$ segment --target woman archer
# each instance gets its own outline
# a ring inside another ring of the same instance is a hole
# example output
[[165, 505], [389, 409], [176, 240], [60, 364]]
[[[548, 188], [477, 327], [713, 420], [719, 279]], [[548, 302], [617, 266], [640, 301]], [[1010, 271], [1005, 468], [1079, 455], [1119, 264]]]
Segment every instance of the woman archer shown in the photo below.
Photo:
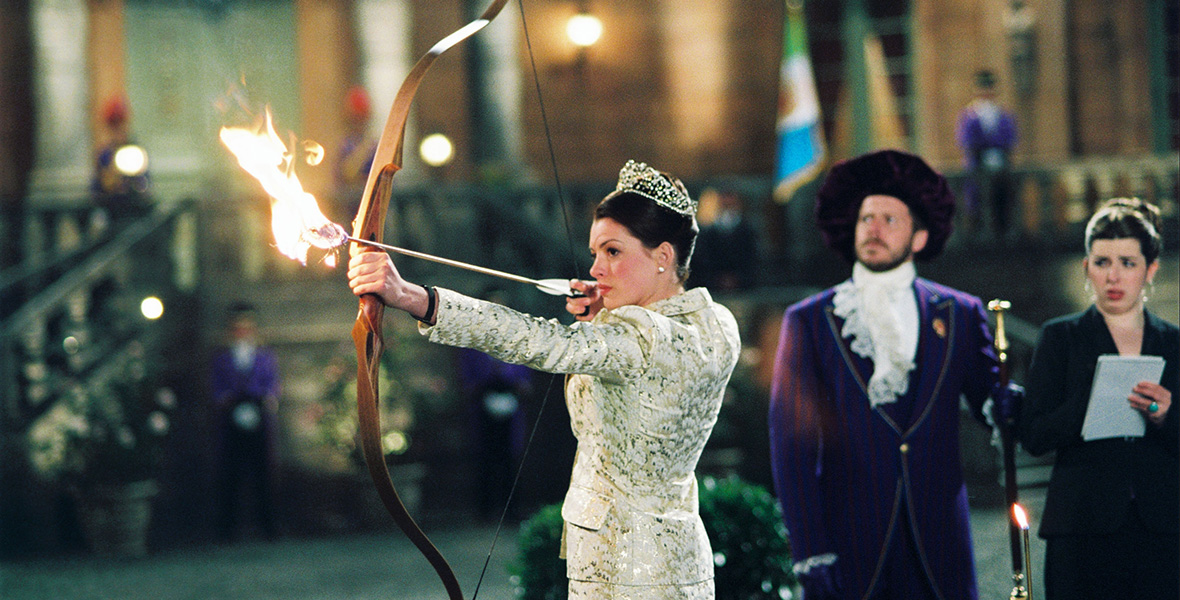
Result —
[[585, 296], [567, 299], [566, 308], [577, 320], [571, 325], [539, 318], [445, 289], [418, 285], [404, 280], [387, 253], [359, 252], [350, 260], [349, 283], [355, 295], [376, 294], [384, 304], [419, 319], [421, 333], [433, 342], [483, 351], [500, 360], [566, 376], [566, 399], [578, 445], [570, 485], [563, 504], [563, 547], [571, 598], [713, 599], [713, 554], [699, 514], [695, 467], [716, 421], [724, 392], [741, 350], [738, 329], [732, 313], [712, 300], [705, 288], [684, 289], [697, 232], [696, 205], [678, 179], [631, 160], [621, 169], [617, 187], [596, 206], [589, 242], [594, 281], [573, 281], [570, 286]]

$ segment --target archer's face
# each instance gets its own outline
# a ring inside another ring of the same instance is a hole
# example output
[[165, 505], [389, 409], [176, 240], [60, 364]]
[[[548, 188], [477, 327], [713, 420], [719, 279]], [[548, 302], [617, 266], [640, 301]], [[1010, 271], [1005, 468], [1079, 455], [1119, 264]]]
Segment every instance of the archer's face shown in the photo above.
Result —
[[590, 233], [590, 251], [594, 261], [589, 273], [596, 279], [603, 301], [603, 306], [608, 309], [631, 305], [645, 306], [654, 301], [657, 290], [656, 281], [659, 266], [655, 257], [655, 251], [648, 248], [624, 226], [610, 218], [602, 218], [593, 222]]
[[915, 230], [915, 223], [909, 208], [905, 203], [896, 197], [883, 195], [873, 195], [865, 198], [861, 205], [855, 230], [855, 253], [858, 261], [871, 270], [881, 272], [890, 270], [908, 260], [925, 246], [927, 235], [926, 230]]

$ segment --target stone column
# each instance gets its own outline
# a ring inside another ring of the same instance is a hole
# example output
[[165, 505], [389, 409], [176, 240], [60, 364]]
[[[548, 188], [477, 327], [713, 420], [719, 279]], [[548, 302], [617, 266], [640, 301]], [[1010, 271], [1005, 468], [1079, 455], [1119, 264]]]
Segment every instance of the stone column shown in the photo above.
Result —
[[[379, 137], [399, 87], [407, 75], [417, 57], [411, 56], [412, 44], [413, 16], [409, 0], [356, 0], [354, 5], [361, 78], [373, 105], [370, 128], [375, 137]], [[416, 148], [405, 148], [403, 155], [403, 171], [395, 179], [395, 184], [400, 185], [421, 182], [425, 175]], [[414, 140], [414, 121], [411, 117], [406, 124], [405, 140]]]
[[[514, 13], [513, 7], [506, 7], [502, 14], [483, 30], [469, 40], [471, 45], [468, 54], [468, 80], [471, 85], [473, 146], [476, 175], [479, 180], [491, 183], [515, 179], [524, 169], [521, 111], [522, 77], [518, 55], [519, 18]], [[478, 17], [486, 8], [487, 0], [466, 0], [466, 9], [469, 20]]]
[[90, 106], [86, 49], [88, 17], [85, 0], [32, 0], [32, 26], [35, 61], [34, 86], [38, 113], [36, 121], [36, 152], [29, 194], [35, 204], [38, 199], [58, 200], [68, 198], [79, 203], [83, 201], [90, 170], [91, 132], [87, 122]]
[[845, 97], [851, 106], [850, 137], [850, 156], [856, 156], [874, 149], [872, 115], [869, 96], [868, 67], [866, 63], [865, 41], [871, 32], [871, 26], [867, 11], [865, 0], [846, 0], [841, 28], [844, 44], [844, 82], [847, 87]]

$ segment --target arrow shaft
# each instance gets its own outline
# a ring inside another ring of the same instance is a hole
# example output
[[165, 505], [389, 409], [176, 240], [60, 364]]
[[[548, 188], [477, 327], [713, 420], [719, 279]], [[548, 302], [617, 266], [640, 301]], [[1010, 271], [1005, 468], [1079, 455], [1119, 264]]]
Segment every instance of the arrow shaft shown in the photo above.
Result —
[[506, 272], [476, 265], [390, 245], [348, 236], [347, 240], [356, 243], [374, 247], [400, 254], [433, 262], [522, 283], [530, 284], [535, 286], [542, 285], [540, 281]]

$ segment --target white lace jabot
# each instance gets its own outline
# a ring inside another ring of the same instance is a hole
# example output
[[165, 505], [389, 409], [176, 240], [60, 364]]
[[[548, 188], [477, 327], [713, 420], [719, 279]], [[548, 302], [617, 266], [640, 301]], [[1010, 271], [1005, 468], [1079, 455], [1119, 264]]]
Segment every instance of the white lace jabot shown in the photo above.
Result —
[[833, 299], [835, 315], [845, 319], [841, 333], [843, 337], [851, 339], [851, 349], [859, 355], [872, 360], [875, 367], [868, 386], [869, 399], [873, 406], [894, 401], [908, 390], [909, 373], [913, 370], [918, 338], [918, 309], [913, 287], [916, 272], [912, 261], [908, 261], [888, 272], [874, 272], [858, 262], [854, 265], [852, 278], [838, 285]]

